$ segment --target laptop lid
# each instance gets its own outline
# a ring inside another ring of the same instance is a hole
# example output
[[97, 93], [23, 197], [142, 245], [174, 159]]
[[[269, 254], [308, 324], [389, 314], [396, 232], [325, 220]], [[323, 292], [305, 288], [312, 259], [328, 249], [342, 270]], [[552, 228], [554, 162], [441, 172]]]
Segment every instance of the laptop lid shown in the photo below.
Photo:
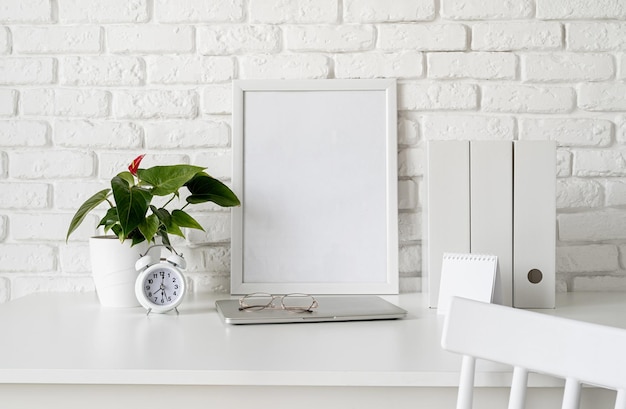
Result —
[[228, 324], [252, 324], [322, 322], [393, 319], [405, 318], [407, 311], [377, 296], [369, 295], [357, 295], [353, 296], [315, 296], [319, 306], [310, 312], [297, 312], [273, 308], [268, 308], [261, 310], [239, 310], [240, 305], [238, 299], [228, 299], [216, 301], [216, 307], [223, 321]]

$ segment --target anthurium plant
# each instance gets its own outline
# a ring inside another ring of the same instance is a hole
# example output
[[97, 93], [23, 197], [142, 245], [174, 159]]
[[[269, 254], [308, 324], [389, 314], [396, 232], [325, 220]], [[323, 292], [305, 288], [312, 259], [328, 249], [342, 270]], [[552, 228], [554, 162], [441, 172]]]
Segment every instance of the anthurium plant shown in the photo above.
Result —
[[[132, 240], [132, 245], [145, 241], [153, 242], [159, 236], [164, 244], [170, 245], [169, 234], [185, 237], [181, 228], [205, 229], [190, 215], [185, 210], [189, 205], [207, 202], [212, 202], [222, 207], [231, 207], [241, 205], [238, 197], [225, 185], [205, 172], [206, 168], [189, 165], [156, 166], [146, 169], [138, 168], [145, 155], [140, 155], [132, 161], [128, 169], [112, 178], [111, 187], [98, 192], [85, 201], [77, 211], [70, 223], [66, 239], [78, 228], [88, 213], [106, 201], [110, 207], [97, 226], [104, 228], [105, 233], [113, 232], [121, 241]], [[167, 206], [181, 198], [180, 191], [184, 187], [188, 192], [180, 209], [168, 210]], [[158, 207], [152, 204], [152, 199], [163, 196], [165, 204]]]

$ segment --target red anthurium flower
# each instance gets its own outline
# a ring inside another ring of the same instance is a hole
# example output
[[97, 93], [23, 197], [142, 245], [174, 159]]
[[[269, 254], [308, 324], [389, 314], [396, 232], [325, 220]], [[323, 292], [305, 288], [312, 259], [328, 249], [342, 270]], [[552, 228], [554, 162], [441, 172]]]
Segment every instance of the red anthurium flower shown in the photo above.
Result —
[[145, 155], [146, 154], [142, 154], [134, 159], [131, 163], [128, 168], [131, 174], [135, 176], [137, 175], [137, 171], [141, 162]]

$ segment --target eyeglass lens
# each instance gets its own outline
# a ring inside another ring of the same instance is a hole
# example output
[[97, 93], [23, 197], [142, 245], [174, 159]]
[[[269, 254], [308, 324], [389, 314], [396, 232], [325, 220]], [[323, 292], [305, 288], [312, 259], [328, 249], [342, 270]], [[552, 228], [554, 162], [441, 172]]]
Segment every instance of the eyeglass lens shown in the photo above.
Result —
[[263, 293], [254, 293], [243, 296], [240, 300], [240, 309], [245, 310], [261, 310], [267, 308], [280, 308], [288, 310], [301, 311], [310, 311], [312, 309], [317, 307], [317, 302], [312, 295], [296, 293], [279, 296]]
[[306, 311], [316, 307], [316, 303], [314, 298], [310, 295], [304, 294], [288, 294], [282, 297], [282, 305], [285, 309], [300, 310]]

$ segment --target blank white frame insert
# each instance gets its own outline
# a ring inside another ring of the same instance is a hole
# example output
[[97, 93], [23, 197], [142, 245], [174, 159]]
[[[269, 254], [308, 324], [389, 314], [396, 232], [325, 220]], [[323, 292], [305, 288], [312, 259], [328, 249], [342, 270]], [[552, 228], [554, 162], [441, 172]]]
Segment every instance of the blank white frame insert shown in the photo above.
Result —
[[261, 291], [280, 294], [295, 292], [318, 294], [394, 294], [398, 292], [396, 80], [241, 80], [233, 82], [233, 187], [243, 204], [233, 211], [231, 294], [240, 294]]

